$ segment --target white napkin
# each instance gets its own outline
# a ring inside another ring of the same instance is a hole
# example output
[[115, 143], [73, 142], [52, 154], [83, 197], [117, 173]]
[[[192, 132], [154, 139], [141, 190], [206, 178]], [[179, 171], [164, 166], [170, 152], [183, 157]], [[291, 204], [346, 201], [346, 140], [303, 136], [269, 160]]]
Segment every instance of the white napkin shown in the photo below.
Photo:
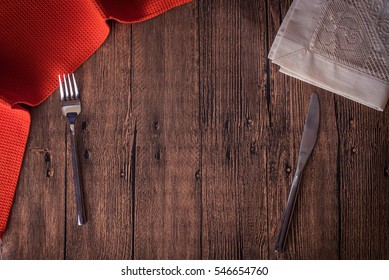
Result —
[[269, 56], [272, 62], [280, 66], [281, 72], [343, 96], [381, 111], [384, 109], [389, 97], [389, 0], [294, 0], [280, 28], [270, 51]]

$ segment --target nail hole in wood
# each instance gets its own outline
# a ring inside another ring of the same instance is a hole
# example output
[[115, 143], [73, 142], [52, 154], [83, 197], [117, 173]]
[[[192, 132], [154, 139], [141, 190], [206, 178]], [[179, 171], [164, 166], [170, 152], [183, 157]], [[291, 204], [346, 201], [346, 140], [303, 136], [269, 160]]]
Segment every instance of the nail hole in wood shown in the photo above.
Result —
[[154, 122], [153, 126], [155, 130], [159, 130], [160, 126], [158, 121], [154, 121]]
[[200, 180], [201, 178], [200, 170], [197, 170], [195, 174], [195, 176], [196, 180]]
[[84, 157], [84, 158], [88, 160], [89, 158], [89, 152], [86, 148], [83, 155]]
[[229, 145], [226, 152], [226, 158], [229, 162], [231, 158], [231, 148]]
[[158, 160], [162, 159], [161, 158], [161, 154], [159, 149], [155, 154], [155, 158]]
[[50, 151], [46, 151], [44, 155], [44, 159], [46, 163], [50, 163], [51, 161], [51, 155]]
[[87, 123], [85, 119], [82, 123], [81, 128], [82, 130], [86, 130], [87, 126]]
[[255, 155], [253, 154], [257, 154], [257, 146], [255, 141], [253, 142], [251, 142], [250, 147], [250, 154]]
[[253, 121], [252, 118], [248, 118], [247, 121], [248, 126], [252, 126], [253, 125]]
[[46, 177], [51, 178], [49, 177], [53, 177], [54, 173], [54, 170], [51, 165], [52, 158], [50, 150], [49, 152], [47, 149], [44, 155], [44, 159], [46, 164]]

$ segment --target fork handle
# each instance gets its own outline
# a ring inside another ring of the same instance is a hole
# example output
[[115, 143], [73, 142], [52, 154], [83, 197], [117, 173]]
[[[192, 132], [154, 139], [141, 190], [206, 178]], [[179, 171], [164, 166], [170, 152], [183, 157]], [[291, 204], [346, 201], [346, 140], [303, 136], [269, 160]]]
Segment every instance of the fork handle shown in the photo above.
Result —
[[72, 152], [72, 161], [73, 171], [74, 183], [75, 197], [77, 212], [77, 219], [78, 225], [82, 225], [86, 223], [85, 205], [84, 201], [82, 185], [81, 179], [79, 173], [78, 157], [75, 132], [74, 125], [75, 124], [70, 124]]

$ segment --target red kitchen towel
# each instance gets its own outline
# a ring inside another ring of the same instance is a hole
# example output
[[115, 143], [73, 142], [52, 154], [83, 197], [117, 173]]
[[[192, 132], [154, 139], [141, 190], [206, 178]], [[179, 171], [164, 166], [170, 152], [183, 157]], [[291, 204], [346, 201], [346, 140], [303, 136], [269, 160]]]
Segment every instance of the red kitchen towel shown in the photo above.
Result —
[[162, 13], [174, 7], [192, 1], [190, 0], [62, 0], [47, 1], [35, 0], [0, 1], [0, 240], [5, 230], [15, 191], [30, 126], [30, 116], [27, 109], [18, 104], [34, 106], [44, 101], [58, 86], [57, 74], [72, 72], [88, 58], [104, 42], [110, 30], [105, 20], [113, 19], [123, 22], [131, 23], [145, 20]]

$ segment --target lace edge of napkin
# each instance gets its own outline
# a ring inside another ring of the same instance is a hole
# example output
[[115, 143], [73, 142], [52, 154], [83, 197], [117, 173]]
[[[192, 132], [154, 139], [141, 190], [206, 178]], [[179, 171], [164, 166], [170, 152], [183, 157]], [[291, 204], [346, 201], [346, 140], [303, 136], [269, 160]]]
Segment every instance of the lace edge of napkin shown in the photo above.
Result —
[[317, 21], [317, 25], [309, 42], [308, 49], [339, 64], [355, 69], [372, 77], [383, 81], [389, 83], [389, 0], [353, 0], [343, 1], [327, 0], [322, 7], [320, 16]]
[[[331, 61], [314, 53], [307, 51], [297, 53], [293, 58], [291, 57], [274, 62], [281, 67], [280, 72], [301, 80], [342, 96], [380, 111], [384, 111], [389, 98], [389, 85], [378, 79], [373, 79], [369, 76], [354, 69], [347, 68], [339, 64], [335, 64]], [[325, 72], [322, 69], [331, 69], [331, 71]], [[313, 65], [308, 68], [307, 65]]]

